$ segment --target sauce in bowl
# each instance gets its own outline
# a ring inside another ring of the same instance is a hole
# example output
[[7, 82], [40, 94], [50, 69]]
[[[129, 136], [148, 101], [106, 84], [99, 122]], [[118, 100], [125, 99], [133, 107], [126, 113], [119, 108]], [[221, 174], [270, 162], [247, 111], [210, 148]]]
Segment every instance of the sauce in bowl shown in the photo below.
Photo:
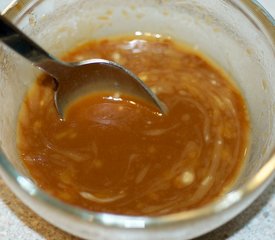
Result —
[[18, 148], [21, 159], [36, 183], [44, 190], [67, 203], [94, 211], [133, 215], [163, 215], [200, 207], [214, 200], [226, 192], [235, 181], [245, 160], [248, 146], [249, 120], [245, 102], [240, 92], [224, 72], [209, 61], [201, 53], [181, 45], [168, 38], [148, 36], [125, 37], [96, 40], [79, 47], [63, 58], [67, 61], [76, 61], [93, 58], [105, 58], [120, 63], [140, 77], [158, 96], [168, 108], [168, 113], [163, 115], [150, 108], [139, 99], [113, 92], [100, 92], [86, 96], [76, 101], [67, 109], [65, 122], [59, 119], [53, 101], [53, 83], [51, 78], [46, 76], [39, 78], [27, 95], [21, 109], [18, 125]]

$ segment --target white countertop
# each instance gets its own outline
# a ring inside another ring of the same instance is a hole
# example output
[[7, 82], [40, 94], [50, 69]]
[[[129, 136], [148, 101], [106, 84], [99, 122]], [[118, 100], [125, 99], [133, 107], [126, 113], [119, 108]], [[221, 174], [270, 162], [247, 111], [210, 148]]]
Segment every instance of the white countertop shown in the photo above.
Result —
[[[78, 240], [78, 239], [54, 227], [38, 216], [32, 211], [21, 203], [15, 196], [6, 186], [0, 177], [0, 240]], [[212, 232], [197, 239], [198, 240], [251, 240], [275, 240], [275, 179], [273, 182], [259, 198], [246, 210], [238, 216], [228, 223]], [[259, 0], [259, 1], [275, 18], [275, 0]], [[11, 1], [9, 0], [0, 0], [0, 11]]]

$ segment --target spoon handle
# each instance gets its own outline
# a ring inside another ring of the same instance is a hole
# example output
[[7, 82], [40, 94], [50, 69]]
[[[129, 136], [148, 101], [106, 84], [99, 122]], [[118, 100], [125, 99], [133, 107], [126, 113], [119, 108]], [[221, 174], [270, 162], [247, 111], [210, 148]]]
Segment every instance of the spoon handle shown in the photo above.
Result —
[[16, 52], [31, 62], [35, 65], [41, 68], [45, 71], [48, 72], [48, 68], [46, 63], [50, 63], [54, 64], [56, 61], [53, 57], [42, 48], [33, 41], [14, 25], [4, 17], [0, 15], [0, 41], [4, 42], [4, 43]]

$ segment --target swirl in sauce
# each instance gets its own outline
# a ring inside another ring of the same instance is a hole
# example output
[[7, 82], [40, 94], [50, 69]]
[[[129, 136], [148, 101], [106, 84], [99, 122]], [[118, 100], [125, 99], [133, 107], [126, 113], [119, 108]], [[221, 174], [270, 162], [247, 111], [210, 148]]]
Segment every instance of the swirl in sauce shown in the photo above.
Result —
[[67, 110], [66, 121], [59, 121], [53, 102], [52, 80], [44, 76], [37, 81], [26, 97], [20, 113], [18, 128], [18, 147], [20, 155], [31, 176], [41, 188], [65, 202], [94, 211], [134, 215], [163, 215], [200, 207], [219, 197], [232, 185], [239, 173], [247, 151], [249, 127], [247, 110], [241, 94], [224, 73], [199, 53], [195, 51], [179, 45], [170, 39], [138, 36], [93, 41], [78, 48], [63, 58], [68, 61], [75, 61], [92, 58], [110, 59], [124, 65], [140, 77], [158, 96], [170, 110], [167, 115], [161, 116], [138, 100], [117, 93], [103, 92], [84, 97], [73, 103]]

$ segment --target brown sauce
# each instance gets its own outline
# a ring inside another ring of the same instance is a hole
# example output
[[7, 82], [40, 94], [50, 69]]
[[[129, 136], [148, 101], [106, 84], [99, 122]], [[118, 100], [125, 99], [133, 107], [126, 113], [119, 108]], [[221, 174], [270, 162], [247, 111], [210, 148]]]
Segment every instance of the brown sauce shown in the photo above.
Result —
[[18, 127], [18, 147], [20, 156], [34, 180], [40, 187], [54, 196], [68, 203], [94, 211], [134, 215], [162, 215], [200, 207], [216, 199], [226, 191], [236, 179], [244, 162], [248, 144], [249, 124], [245, 103], [240, 93], [224, 73], [208, 61], [200, 54], [165, 38], [141, 37], [134, 36], [111, 39], [97, 40], [79, 47], [65, 57], [65, 61], [75, 61], [92, 58], [103, 58], [119, 62], [137, 74], [159, 97], [167, 106], [169, 110], [167, 115], [162, 116], [139, 101], [127, 96], [120, 96], [115, 93], [104, 92], [87, 96], [73, 103], [67, 110], [66, 121], [60, 121], [54, 106], [52, 80], [44, 76], [38, 80], [27, 95], [21, 109]]

